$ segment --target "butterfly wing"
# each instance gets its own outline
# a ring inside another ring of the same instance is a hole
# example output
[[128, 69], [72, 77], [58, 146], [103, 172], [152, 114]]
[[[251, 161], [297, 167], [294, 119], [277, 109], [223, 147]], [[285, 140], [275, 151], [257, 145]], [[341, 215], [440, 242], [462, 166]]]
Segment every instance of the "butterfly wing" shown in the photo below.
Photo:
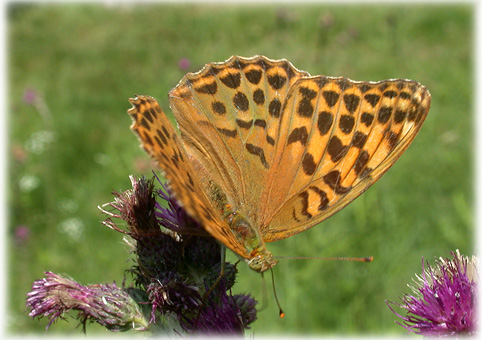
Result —
[[131, 128], [138, 136], [146, 152], [157, 161], [160, 167], [164, 172], [174, 193], [177, 200], [181, 203], [188, 214], [202, 224], [204, 228], [222, 243], [244, 258], [250, 257], [246, 250], [233, 235], [228, 225], [220, 219], [220, 215], [202, 190], [199, 181], [199, 177], [192, 165], [176, 132], [155, 99], [148, 96], [138, 96], [130, 100], [133, 107], [127, 111], [133, 120]]
[[265, 187], [265, 180], [274, 160], [281, 119], [281, 107], [291, 85], [303, 76], [309, 76], [306, 72], [298, 71], [286, 60], [273, 61], [260, 55], [252, 58], [232, 57], [225, 62], [208, 64], [199, 72], [194, 74], [187, 74], [169, 94], [172, 109], [179, 126], [186, 149], [204, 179], [201, 184], [213, 202], [222, 201], [249, 220], [252, 226], [259, 226], [259, 212], [264, 203], [262, 195]]
[[157, 159], [177, 197], [184, 205], [188, 213], [200, 222], [217, 239], [244, 258], [250, 258], [242, 239], [235, 238], [224, 218], [231, 212], [241, 213], [260, 234], [265, 242], [269, 242], [285, 238], [312, 227], [341, 209], [362, 193], [383, 175], [410, 144], [420, 128], [428, 112], [430, 104], [430, 93], [421, 84], [407, 80], [391, 80], [380, 82], [355, 82], [348, 79], [319, 76], [311, 77], [305, 72], [297, 70], [286, 60], [273, 60], [260, 56], [250, 58], [233, 57], [225, 62], [208, 64], [198, 73], [186, 75], [169, 94], [171, 107], [181, 130], [182, 140], [177, 135], [155, 100], [150, 97], [144, 96], [131, 100], [134, 106], [129, 112], [134, 119], [133, 130], [137, 132], [147, 152]]
[[290, 89], [281, 114], [292, 118], [283, 120], [275, 163], [270, 173], [265, 215], [273, 217], [260, 231], [265, 241], [270, 242], [292, 236], [317, 224], [346, 206], [380, 178], [401, 155], [410, 144], [419, 130], [429, 110], [430, 104], [430, 93], [425, 87], [414, 81], [396, 79], [379, 82], [356, 82], [343, 78], [317, 76], [299, 79]]

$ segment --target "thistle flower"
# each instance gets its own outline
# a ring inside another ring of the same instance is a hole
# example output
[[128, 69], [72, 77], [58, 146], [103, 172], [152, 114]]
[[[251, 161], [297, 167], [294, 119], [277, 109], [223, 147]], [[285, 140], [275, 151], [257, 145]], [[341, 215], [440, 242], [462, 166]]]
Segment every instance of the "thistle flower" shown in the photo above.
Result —
[[161, 182], [157, 175], [156, 178], [162, 188], [156, 191], [158, 198], [168, 206], [165, 207], [156, 201], [155, 206], [155, 215], [159, 224], [164, 227], [173, 231], [179, 234], [187, 235], [210, 236], [196, 220], [192, 219], [175, 199], [169, 187]]
[[[248, 295], [232, 295], [230, 289], [234, 284], [237, 271], [235, 265], [224, 263], [224, 276], [220, 277], [221, 265], [221, 245], [206, 233], [199, 223], [189, 217], [173, 197], [171, 192], [161, 182], [161, 189], [154, 190], [154, 179], [130, 177], [133, 188], [122, 193], [114, 192], [114, 201], [103, 205], [100, 210], [110, 216], [102, 223], [110, 228], [126, 235], [126, 241], [131, 247], [137, 263], [129, 270], [137, 287], [120, 288], [115, 285], [97, 285], [83, 286], [71, 279], [47, 271], [44, 279], [35, 281], [27, 299], [30, 317], [47, 317], [50, 321], [47, 328], [67, 311], [75, 310], [85, 329], [86, 320], [95, 321], [113, 331], [121, 331], [131, 329], [170, 332], [191, 334], [195, 333], [240, 334], [256, 319], [256, 301]], [[128, 226], [120, 228], [112, 218], [117, 218], [126, 222]], [[109, 206], [114, 211], [106, 211]]]
[[84, 286], [69, 278], [49, 272], [45, 272], [45, 277], [33, 283], [31, 292], [28, 293], [27, 306], [30, 310], [29, 316], [39, 318], [43, 316], [48, 317], [50, 321], [47, 328], [59, 318], [63, 318], [63, 313], [72, 310], [78, 311], [78, 317], [84, 326], [88, 320], [97, 322], [112, 331], [123, 331], [131, 329], [145, 329], [148, 325], [148, 321], [143, 316], [138, 305], [128, 293], [115, 285], [100, 284]]
[[[256, 301], [248, 295], [231, 296], [230, 289], [234, 284], [237, 270], [235, 266], [225, 262], [225, 274], [210, 295], [205, 295], [217, 280], [221, 269], [221, 245], [205, 231], [200, 224], [190, 217], [174, 198], [171, 191], [157, 179], [162, 187], [158, 190], [154, 189], [154, 179], [148, 180], [143, 177], [139, 179], [131, 176], [132, 189], [122, 193], [114, 193], [115, 201], [106, 205], [116, 209], [118, 213], [101, 210], [111, 216], [103, 223], [109, 227], [133, 238], [132, 247], [137, 263], [131, 270], [136, 283], [147, 295], [145, 303], [151, 306], [151, 325], [169, 324], [176, 331], [182, 330], [187, 333], [242, 333], [256, 318]], [[127, 221], [127, 229], [120, 228], [111, 220], [112, 216]], [[176, 318], [178, 326], [172, 325]]]
[[208, 300], [195, 318], [185, 318], [181, 320], [182, 328], [205, 334], [219, 335], [242, 334], [245, 328], [249, 328], [248, 325], [257, 319], [255, 306], [256, 302], [252, 297], [245, 295], [238, 295], [232, 296], [227, 293], [224, 282], [220, 282], [213, 293], [209, 296]]
[[471, 258], [461, 255], [458, 249], [452, 253], [453, 259], [439, 258], [436, 262], [436, 267], [432, 268], [428, 263], [426, 269], [422, 258], [423, 275], [416, 275], [415, 285], [409, 286], [415, 295], [406, 295], [402, 298], [403, 304], [392, 303], [407, 311], [407, 315], [403, 316], [395, 312], [387, 300], [387, 304], [394, 314], [402, 319], [403, 323], [396, 322], [413, 333], [439, 337], [446, 336], [469, 335], [475, 334], [477, 326], [476, 308], [477, 304], [477, 269], [478, 261], [475, 255]]

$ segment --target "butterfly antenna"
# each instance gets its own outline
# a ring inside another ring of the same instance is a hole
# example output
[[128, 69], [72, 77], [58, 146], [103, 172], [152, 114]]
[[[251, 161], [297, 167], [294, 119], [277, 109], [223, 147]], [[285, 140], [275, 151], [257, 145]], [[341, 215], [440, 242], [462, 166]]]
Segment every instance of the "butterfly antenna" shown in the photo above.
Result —
[[362, 257], [293, 257], [277, 256], [274, 258], [279, 259], [313, 259], [324, 260], [345, 261], [368, 262], [374, 261], [373, 260], [374, 256]]
[[274, 273], [272, 268], [270, 268], [272, 276], [272, 283], [275, 300], [279, 309], [279, 314], [280, 318], [284, 318], [285, 316], [285, 314], [281, 307], [281, 306], [278, 299], [276, 290], [275, 285]]

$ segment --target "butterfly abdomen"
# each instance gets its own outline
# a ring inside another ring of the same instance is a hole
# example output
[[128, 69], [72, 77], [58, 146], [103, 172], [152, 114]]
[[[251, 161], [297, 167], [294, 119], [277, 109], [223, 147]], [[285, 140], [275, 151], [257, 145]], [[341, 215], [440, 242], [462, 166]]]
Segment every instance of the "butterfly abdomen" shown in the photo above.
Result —
[[263, 242], [259, 236], [258, 230], [254, 229], [245, 217], [241, 214], [234, 211], [231, 205], [226, 205], [224, 217], [226, 222], [230, 225], [232, 232], [236, 239], [240, 241], [246, 248], [250, 254], [258, 248]]

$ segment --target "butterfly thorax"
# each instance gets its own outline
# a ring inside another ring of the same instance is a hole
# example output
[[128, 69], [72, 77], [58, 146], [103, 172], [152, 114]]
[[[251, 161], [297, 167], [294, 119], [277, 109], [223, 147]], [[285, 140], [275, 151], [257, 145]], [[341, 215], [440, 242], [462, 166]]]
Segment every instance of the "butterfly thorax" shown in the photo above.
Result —
[[274, 259], [272, 254], [266, 248], [265, 244], [260, 235], [257, 229], [252, 226], [244, 216], [234, 211], [229, 207], [225, 215], [225, 220], [228, 222], [235, 237], [245, 248], [250, 253], [250, 259], [247, 261], [250, 268], [258, 272], [263, 272], [269, 269], [278, 263], [278, 261]]

